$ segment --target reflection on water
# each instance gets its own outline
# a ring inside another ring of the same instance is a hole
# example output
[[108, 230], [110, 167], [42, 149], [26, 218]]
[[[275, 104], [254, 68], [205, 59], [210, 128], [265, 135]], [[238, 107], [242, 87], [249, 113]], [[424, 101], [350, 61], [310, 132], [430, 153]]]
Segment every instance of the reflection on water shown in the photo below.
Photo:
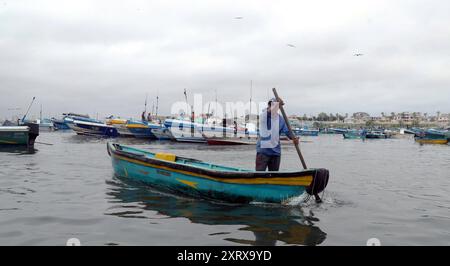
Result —
[[313, 224], [319, 220], [311, 213], [307, 217], [299, 207], [290, 207], [278, 205], [261, 206], [257, 205], [242, 205], [213, 203], [201, 200], [192, 200], [159, 193], [142, 184], [121, 178], [115, 177], [110, 181], [106, 181], [110, 188], [107, 193], [109, 202], [114, 204], [119, 208], [123, 208], [123, 203], [133, 203], [133, 207], [127, 206], [127, 211], [117, 211], [115, 207], [109, 208], [106, 214], [118, 216], [124, 218], [151, 218], [146, 216], [146, 211], [153, 211], [171, 218], [187, 218], [193, 223], [209, 225], [243, 225], [239, 230], [252, 232], [255, 239], [226, 238], [227, 232], [217, 232], [212, 235], [224, 235], [224, 240], [239, 244], [258, 245], [276, 245], [278, 240], [286, 244], [301, 245], [319, 245], [326, 239], [326, 233]]

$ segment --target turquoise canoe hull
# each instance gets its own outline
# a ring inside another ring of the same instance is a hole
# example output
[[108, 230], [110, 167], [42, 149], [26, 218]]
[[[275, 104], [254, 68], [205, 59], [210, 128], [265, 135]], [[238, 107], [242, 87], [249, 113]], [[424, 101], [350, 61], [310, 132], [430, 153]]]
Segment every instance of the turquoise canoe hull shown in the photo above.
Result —
[[359, 133], [347, 132], [348, 133], [343, 133], [344, 140], [345, 139], [365, 139], [365, 135], [363, 135]]
[[220, 201], [243, 203], [252, 202], [261, 202], [280, 203], [301, 195], [307, 191], [312, 194], [318, 193], [318, 189], [312, 193], [310, 185], [314, 184], [319, 172], [326, 174], [326, 184], [328, 180], [328, 171], [324, 169], [310, 169], [298, 172], [258, 172], [208, 164], [200, 161], [188, 159], [186, 165], [179, 162], [166, 162], [153, 158], [155, 154], [125, 146], [108, 143], [108, 151], [112, 159], [112, 164], [115, 174], [120, 177], [141, 181], [155, 188], [173, 193]]

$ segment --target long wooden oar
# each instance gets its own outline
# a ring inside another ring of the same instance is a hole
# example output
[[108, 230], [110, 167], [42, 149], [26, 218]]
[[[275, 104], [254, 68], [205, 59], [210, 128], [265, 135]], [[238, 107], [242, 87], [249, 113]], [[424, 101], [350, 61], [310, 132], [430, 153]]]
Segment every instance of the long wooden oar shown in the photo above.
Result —
[[[273, 92], [277, 100], [280, 104], [279, 103], [279, 108], [285, 121], [289, 131], [290, 136], [295, 137], [295, 135], [294, 135], [290, 124], [287, 116], [281, 103], [282, 101], [277, 92], [275, 88], [272, 88]], [[299, 144], [294, 142], [294, 140], [293, 140], [296, 150], [301, 162], [304, 169], [308, 169], [307, 168], [306, 164], [299, 147]]]

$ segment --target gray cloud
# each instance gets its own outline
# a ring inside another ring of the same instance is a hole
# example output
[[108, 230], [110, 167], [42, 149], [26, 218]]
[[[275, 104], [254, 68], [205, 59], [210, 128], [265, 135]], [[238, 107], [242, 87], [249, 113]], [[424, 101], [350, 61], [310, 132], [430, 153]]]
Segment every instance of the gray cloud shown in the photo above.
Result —
[[[367, 111], [373, 114], [395, 111], [450, 112], [450, 78], [448, 71], [450, 64], [450, 18], [447, 13], [450, 7], [447, 1], [333, 1], [323, 1], [306, 1], [150, 1], [4, 1], [0, 8], [0, 118], [10, 116], [16, 112], [8, 109], [20, 107], [23, 113], [33, 95], [37, 97], [37, 104], [32, 110], [35, 115], [39, 112], [38, 104], [42, 104], [46, 115], [51, 116], [70, 111], [104, 115], [139, 116], [147, 92], [150, 108], [158, 93], [160, 100], [160, 112], [168, 114], [172, 102], [184, 100], [183, 89], [187, 88], [192, 100], [192, 93], [203, 93], [204, 101], [213, 100], [217, 89], [219, 101], [247, 101], [250, 95], [250, 80], [253, 80], [253, 100], [267, 101], [268, 89], [276, 87], [285, 99], [289, 113], [348, 112]], [[354, 57], [353, 53], [364, 53], [362, 57]]]

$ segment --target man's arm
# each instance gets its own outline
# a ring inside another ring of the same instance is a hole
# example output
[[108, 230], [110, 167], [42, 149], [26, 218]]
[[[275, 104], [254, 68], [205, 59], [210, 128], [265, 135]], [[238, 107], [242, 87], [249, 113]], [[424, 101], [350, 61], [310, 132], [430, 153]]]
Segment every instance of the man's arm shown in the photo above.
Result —
[[294, 140], [295, 143], [298, 144], [299, 139], [298, 137], [293, 134], [295, 133], [290, 134], [289, 130], [285, 121], [281, 115], [280, 118], [281, 124], [280, 129], [281, 133], [284, 133], [289, 139]]
[[286, 123], [283, 117], [281, 115], [279, 118], [281, 122], [280, 129], [280, 133], [284, 133], [288, 138], [292, 140], [295, 136], [291, 135], [288, 128]]

